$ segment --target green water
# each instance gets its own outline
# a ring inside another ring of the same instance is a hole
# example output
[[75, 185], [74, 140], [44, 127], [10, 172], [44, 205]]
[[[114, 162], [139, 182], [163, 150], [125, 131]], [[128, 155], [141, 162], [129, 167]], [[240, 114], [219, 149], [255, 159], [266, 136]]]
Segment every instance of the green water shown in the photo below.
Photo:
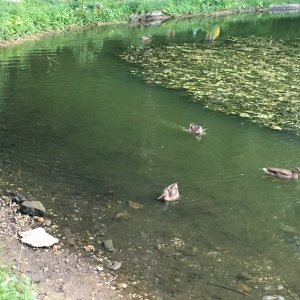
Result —
[[[292, 168], [299, 165], [300, 139], [289, 133], [274, 131], [254, 125], [243, 119], [209, 111], [176, 91], [148, 85], [136, 76], [137, 66], [126, 64], [117, 55], [131, 45], [144, 45], [138, 38], [145, 33], [153, 35], [152, 43], [184, 42], [197, 40], [201, 43], [207, 42], [207, 32], [216, 26], [222, 28], [218, 40], [237, 35], [260, 35], [284, 39], [299, 39], [300, 30], [291, 25], [299, 24], [300, 18], [293, 16], [289, 17], [249, 16], [217, 19], [178, 21], [160, 26], [139, 28], [127, 26], [97, 28], [81, 32], [71, 32], [0, 50], [1, 165], [3, 190], [22, 188], [21, 192], [29, 198], [40, 200], [53, 213], [48, 216], [58, 226], [57, 235], [62, 234], [62, 227], [70, 227], [76, 241], [75, 251], [90, 243], [96, 247], [95, 256], [100, 258], [105, 254], [109, 259], [98, 263], [106, 267], [110, 260], [123, 261], [122, 267], [118, 272], [120, 278], [127, 276], [139, 286], [134, 293], [148, 292], [166, 299], [241, 299], [246, 296], [206, 283], [211, 282], [236, 289], [241, 282], [252, 289], [249, 299], [261, 299], [267, 295], [281, 295], [288, 299], [299, 299], [300, 219], [299, 182], [274, 180], [264, 175], [261, 169], [267, 166]], [[157, 200], [161, 190], [173, 182], [178, 182], [181, 199], [167, 207]], [[185, 131], [191, 121], [200, 124], [208, 130], [200, 141]], [[102, 242], [111, 238], [117, 251], [105, 253]], [[243, 270], [251, 275], [251, 280], [244, 282], [236, 278]], [[135, 211], [127, 204], [131, 200], [144, 206]], [[127, 220], [114, 219], [114, 215], [121, 212], [127, 214]], [[198, 29], [196, 36], [192, 34], [194, 28]]]

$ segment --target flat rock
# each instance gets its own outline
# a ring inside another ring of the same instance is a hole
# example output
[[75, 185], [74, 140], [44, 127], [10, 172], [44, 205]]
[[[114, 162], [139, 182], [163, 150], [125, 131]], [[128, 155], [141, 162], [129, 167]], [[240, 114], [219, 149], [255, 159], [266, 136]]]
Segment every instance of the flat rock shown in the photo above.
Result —
[[60, 241], [56, 238], [47, 233], [45, 229], [41, 227], [34, 229], [20, 233], [22, 243], [38, 248], [43, 247], [49, 247], [59, 242]]

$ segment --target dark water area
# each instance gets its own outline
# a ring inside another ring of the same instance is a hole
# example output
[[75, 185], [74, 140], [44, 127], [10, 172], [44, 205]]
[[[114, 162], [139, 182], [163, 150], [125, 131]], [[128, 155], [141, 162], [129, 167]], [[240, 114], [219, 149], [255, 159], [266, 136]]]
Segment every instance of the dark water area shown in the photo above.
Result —
[[[0, 50], [0, 94], [1, 174], [2, 192], [19, 189], [26, 196], [40, 201], [50, 210], [49, 217], [58, 227], [57, 233], [66, 245], [62, 228], [70, 228], [76, 241], [75, 251], [82, 251], [82, 255], [94, 255], [96, 264], [107, 266], [110, 261], [123, 261], [122, 268], [117, 271], [120, 277], [127, 276], [140, 287], [133, 292], [145, 291], [163, 299], [241, 299], [246, 297], [236, 291], [249, 293], [249, 299], [261, 299], [265, 296], [280, 295], [286, 299], [300, 299], [299, 275], [300, 243], [300, 205], [298, 181], [283, 181], [270, 178], [262, 173], [262, 167], [273, 166], [287, 168], [299, 167], [300, 139], [291, 133], [275, 131], [255, 125], [241, 118], [209, 111], [199, 103], [192, 102], [178, 91], [146, 84], [136, 75], [137, 67], [121, 60], [118, 54], [131, 45], [145, 45], [138, 37], [147, 34], [153, 35], [151, 43], [212, 42], [217, 39], [226, 41], [227, 37], [254, 35], [277, 39], [296, 40], [300, 38], [299, 15], [246, 15], [222, 18], [194, 19], [169, 22], [155, 27], [112, 26], [67, 33]], [[180, 200], [167, 206], [157, 199], [162, 189], [174, 182], [179, 182]], [[200, 123], [208, 132], [199, 140], [184, 130], [191, 122]], [[107, 253], [101, 243], [112, 238], [116, 251]], [[85, 245], [93, 245], [96, 250], [92, 253], [83, 251]], [[130, 207], [129, 200], [142, 205], [138, 210]], [[214, 283], [235, 289], [235, 291], [209, 284]], [[238, 276], [243, 271], [249, 275], [248, 279]]]

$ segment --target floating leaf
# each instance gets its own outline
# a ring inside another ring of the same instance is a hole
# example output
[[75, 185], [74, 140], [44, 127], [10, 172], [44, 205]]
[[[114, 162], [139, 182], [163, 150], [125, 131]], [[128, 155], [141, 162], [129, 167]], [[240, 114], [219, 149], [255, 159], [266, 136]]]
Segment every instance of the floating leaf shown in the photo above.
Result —
[[242, 117], [248, 117], [251, 116], [247, 113], [240, 113], [239, 115]]
[[143, 207], [144, 206], [140, 204], [132, 201], [128, 201], [130, 207], [134, 209], [139, 209]]

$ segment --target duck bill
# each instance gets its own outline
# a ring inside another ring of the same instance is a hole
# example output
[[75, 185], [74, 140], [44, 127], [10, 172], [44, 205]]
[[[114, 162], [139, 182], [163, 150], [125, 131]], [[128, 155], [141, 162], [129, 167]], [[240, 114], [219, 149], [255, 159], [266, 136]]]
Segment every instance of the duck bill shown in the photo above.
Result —
[[163, 193], [156, 199], [161, 199], [165, 197], [165, 193]]

